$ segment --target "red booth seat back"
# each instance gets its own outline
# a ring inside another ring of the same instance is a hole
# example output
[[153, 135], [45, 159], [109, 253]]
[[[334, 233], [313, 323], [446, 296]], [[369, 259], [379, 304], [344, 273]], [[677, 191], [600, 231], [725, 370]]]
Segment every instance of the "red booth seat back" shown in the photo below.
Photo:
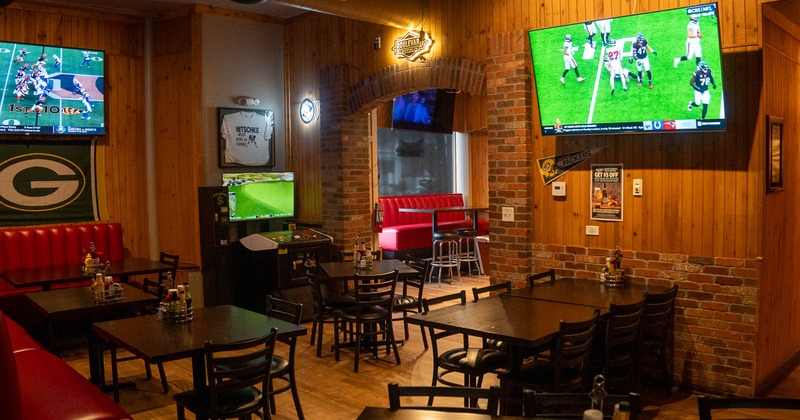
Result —
[[90, 244], [94, 242], [97, 253], [103, 253], [104, 260], [118, 260], [124, 257], [121, 222], [99, 222], [85, 224], [5, 228], [0, 231], [0, 270], [9, 270], [25, 268], [54, 266], [80, 263], [90, 248]]
[[[383, 206], [384, 214], [382, 227], [385, 228], [396, 226], [408, 225], [425, 223], [430, 224], [432, 219], [430, 213], [408, 213], [399, 211], [400, 208], [433, 208], [463, 206], [464, 204], [463, 196], [460, 194], [428, 194], [426, 195], [392, 196], [387, 196], [379, 197], [379, 203]], [[438, 223], [444, 222], [465, 220], [466, 217], [464, 212], [448, 212], [438, 214]]]

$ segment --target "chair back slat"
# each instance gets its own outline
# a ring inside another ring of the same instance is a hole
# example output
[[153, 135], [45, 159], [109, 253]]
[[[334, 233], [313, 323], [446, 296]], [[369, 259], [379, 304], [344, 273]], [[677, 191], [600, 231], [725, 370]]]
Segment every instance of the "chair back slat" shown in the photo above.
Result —
[[[227, 396], [249, 394], [256, 395], [261, 393], [254, 386], [259, 385], [263, 389], [269, 389], [270, 369], [278, 330], [274, 327], [268, 335], [259, 338], [232, 343], [217, 344], [207, 341], [205, 345], [205, 355], [208, 383], [208, 399], [212, 417], [222, 414]], [[269, 399], [258, 396], [253, 402], [262, 405], [265, 413], [269, 408]]]
[[487, 286], [479, 287], [473, 287], [472, 292], [474, 301], [479, 301], [480, 295], [493, 292], [499, 292], [510, 293], [512, 289], [511, 281], [507, 281], [505, 282], [492, 284]]
[[533, 287], [536, 282], [543, 280], [551, 281], [555, 281], [555, 272], [554, 268], [544, 272], [533, 274], [528, 277], [528, 286]]
[[[396, 383], [389, 383], [388, 388], [390, 409], [395, 410], [403, 408], [408, 409], [415, 409], [444, 412], [461, 413], [477, 413], [482, 414], [497, 415], [499, 404], [502, 392], [499, 386], [493, 386], [489, 388], [463, 387], [414, 386], [400, 386]], [[486, 400], [486, 408], [474, 407], [436, 406], [425, 405], [423, 406], [417, 406], [409, 404], [402, 404], [402, 397], [444, 397], [457, 398], [462, 400], [467, 399], [482, 399]]]

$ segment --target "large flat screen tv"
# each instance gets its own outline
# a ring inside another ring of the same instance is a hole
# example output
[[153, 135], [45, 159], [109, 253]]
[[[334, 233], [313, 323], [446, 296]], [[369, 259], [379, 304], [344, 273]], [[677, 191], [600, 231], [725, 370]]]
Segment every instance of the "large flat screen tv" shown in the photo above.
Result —
[[29, 135], [42, 135], [51, 139], [61, 136], [96, 136], [105, 134], [104, 85], [104, 51], [0, 41], [0, 78], [4, 91], [0, 99], [0, 134]]
[[456, 92], [441, 89], [427, 89], [413, 92], [397, 97], [393, 100], [392, 130], [411, 130], [444, 133], [449, 134], [453, 132], [453, 122]]
[[536, 90], [543, 135], [562, 135], [605, 134], [629, 132], [680, 132], [726, 130], [719, 22], [716, 2], [699, 5], [529, 31]]
[[230, 215], [230, 221], [240, 221], [294, 217], [294, 174], [290, 172], [263, 172], [261, 173], [238, 173], [222, 174], [222, 185], [227, 187], [228, 192]]

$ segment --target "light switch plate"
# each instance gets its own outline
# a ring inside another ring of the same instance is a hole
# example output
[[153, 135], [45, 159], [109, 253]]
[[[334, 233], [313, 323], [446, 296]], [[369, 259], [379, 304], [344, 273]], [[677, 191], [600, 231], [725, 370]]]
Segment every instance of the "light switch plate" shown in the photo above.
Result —
[[502, 221], [507, 222], [513, 222], [514, 220], [514, 208], [512, 207], [502, 207]]
[[633, 179], [633, 195], [636, 196], [642, 196], [643, 194], [643, 184], [642, 179]]
[[586, 235], [589, 236], [599, 236], [599, 226], [593, 225], [586, 225], [585, 230], [586, 228]]

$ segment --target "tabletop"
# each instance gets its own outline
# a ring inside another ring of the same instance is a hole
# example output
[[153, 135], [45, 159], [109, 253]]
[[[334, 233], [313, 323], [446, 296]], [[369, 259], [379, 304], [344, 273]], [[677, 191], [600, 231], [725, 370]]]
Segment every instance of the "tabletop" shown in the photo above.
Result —
[[355, 272], [361, 275], [372, 275], [386, 273], [398, 269], [400, 278], [418, 274], [417, 270], [405, 264], [405, 262], [397, 259], [389, 259], [385, 260], [374, 260], [372, 269], [354, 269], [352, 261], [340, 262], [327, 262], [318, 264], [323, 279], [334, 280], [353, 280]]
[[[514, 297], [500, 295], [481, 299], [476, 302], [469, 302], [465, 305], [455, 305], [434, 309], [426, 313], [412, 315], [407, 318], [408, 323], [436, 328], [453, 330], [473, 336], [499, 340], [521, 347], [535, 347], [550, 342], [559, 330], [560, 321], [575, 322], [592, 318], [595, 308], [564, 303]], [[601, 316], [607, 315], [608, 310], [601, 310]]]
[[640, 302], [644, 298], [645, 292], [656, 293], [662, 293], [667, 291], [670, 287], [662, 286], [651, 286], [635, 284], [627, 284], [623, 286], [609, 286], [596, 280], [573, 278], [560, 278], [556, 280], [535, 284], [532, 288], [525, 287], [513, 290], [507, 295], [515, 297], [566, 303], [591, 307], [609, 309], [611, 304], [632, 304]]
[[509, 416], [495, 416], [487, 414], [469, 413], [459, 413], [447, 412], [419, 409], [402, 409], [392, 410], [388, 408], [376, 407], [366, 407], [356, 420], [381, 420], [385, 419], [400, 420], [508, 420], [523, 419], [523, 417]]
[[95, 303], [93, 295], [88, 287], [73, 287], [48, 291], [30, 292], [24, 295], [33, 303], [35, 308], [50, 319], [63, 320], [73, 318], [80, 318], [95, 312], [123, 311], [140, 307], [144, 305], [157, 303], [159, 299], [155, 296], [135, 287], [125, 284], [121, 284], [123, 292], [123, 299], [99, 303]]
[[430, 213], [434, 214], [439, 213], [468, 211], [475, 212], [484, 211], [488, 211], [490, 208], [483, 206], [451, 206], [449, 207], [425, 208], [399, 208], [398, 211], [400, 212], [415, 213]]
[[[162, 362], [192, 357], [193, 375], [196, 389], [202, 388], [205, 384], [204, 347], [207, 340], [217, 343], [228, 343], [256, 338], [268, 334], [273, 327], [278, 328], [278, 337], [285, 338], [305, 335], [307, 331], [304, 327], [231, 305], [223, 305], [194, 309], [192, 321], [180, 323], [166, 323], [157, 320], [156, 315], [129, 318], [96, 323], [92, 327], [98, 337], [125, 349], [149, 363]], [[102, 362], [92, 367], [92, 383], [99, 384], [104, 383]], [[102, 352], [97, 342], [94, 352]], [[96, 356], [102, 361], [101, 353]]]
[[[29, 268], [0, 271], [0, 276], [15, 287], [42, 286], [43, 290], [49, 290], [51, 286], [55, 284], [86, 280], [91, 278], [81, 273], [81, 263], [63, 265]], [[128, 276], [155, 273], [172, 269], [170, 265], [156, 261], [138, 257], [111, 261], [111, 268], [103, 274], [118, 277], [126, 281]]]

